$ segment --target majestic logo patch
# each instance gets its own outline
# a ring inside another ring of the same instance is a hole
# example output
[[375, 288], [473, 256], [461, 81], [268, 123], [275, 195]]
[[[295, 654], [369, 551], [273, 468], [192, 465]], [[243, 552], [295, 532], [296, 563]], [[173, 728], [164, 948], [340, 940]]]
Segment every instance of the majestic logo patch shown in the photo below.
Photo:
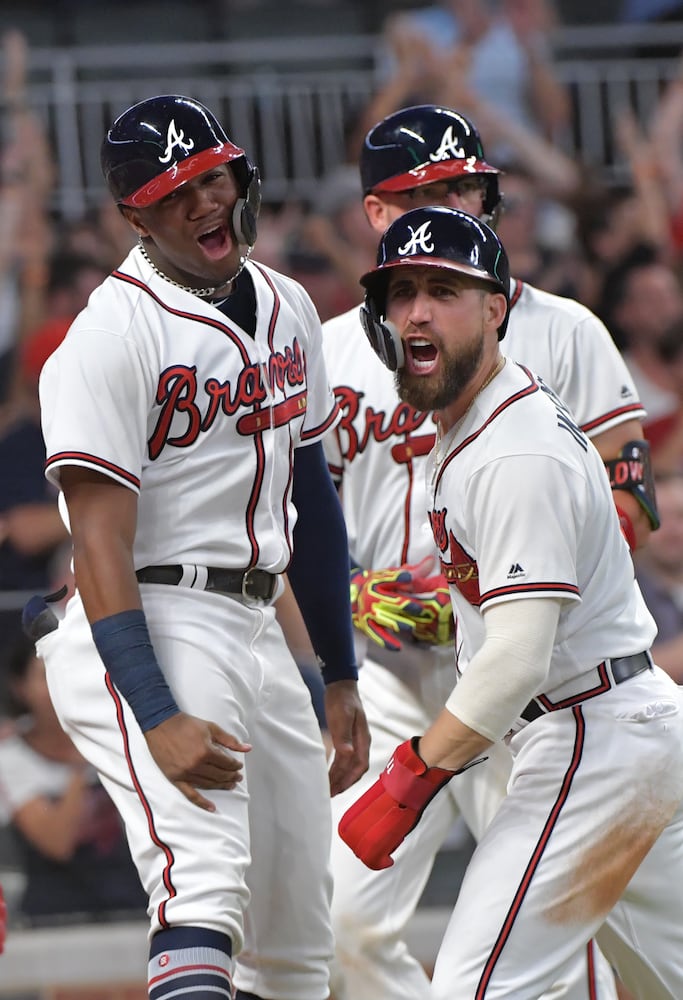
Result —
[[525, 575], [525, 571], [522, 566], [518, 563], [513, 563], [510, 568], [507, 575], [507, 579], [515, 579], [521, 577]]
[[435, 248], [432, 239], [432, 235], [430, 229], [430, 221], [428, 220], [415, 230], [409, 225], [411, 235], [407, 242], [397, 250], [398, 254], [402, 256], [406, 256], [415, 255], [420, 252], [427, 254], [432, 254]]
[[184, 154], [189, 152], [194, 148], [195, 142], [191, 139], [185, 140], [184, 131], [178, 132], [173, 118], [168, 127], [166, 142], [166, 148], [163, 155], [159, 157], [159, 163], [168, 163], [172, 160], [173, 151], [177, 146]]
[[457, 145], [457, 141], [453, 133], [453, 126], [449, 125], [443, 134], [438, 149], [433, 153], [429, 157], [432, 162], [438, 162], [452, 158], [464, 159], [466, 155], [465, 151], [462, 146]]

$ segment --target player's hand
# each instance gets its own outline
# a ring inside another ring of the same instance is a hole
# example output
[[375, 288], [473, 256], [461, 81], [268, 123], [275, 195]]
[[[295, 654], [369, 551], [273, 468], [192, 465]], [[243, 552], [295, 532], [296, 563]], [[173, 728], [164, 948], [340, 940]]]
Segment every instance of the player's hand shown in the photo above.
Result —
[[241, 742], [214, 723], [180, 712], [151, 729], [144, 734], [153, 758], [166, 777], [194, 804], [207, 811], [214, 812], [216, 806], [197, 789], [233, 789], [242, 779], [243, 762], [230, 754], [228, 750], [245, 753], [251, 749], [251, 745]]
[[364, 864], [375, 871], [393, 866], [391, 855], [399, 846], [407, 835], [417, 824], [426, 806], [442, 787], [449, 782], [456, 772], [436, 767], [427, 767], [416, 751], [417, 737], [398, 746], [380, 777], [346, 812], [340, 821], [338, 829], [341, 837]]
[[451, 643], [454, 633], [454, 621], [450, 595], [445, 579], [440, 575], [428, 575], [434, 564], [434, 557], [428, 556], [416, 565], [406, 564], [397, 568], [377, 571], [352, 570], [350, 589], [353, 622], [356, 627], [383, 648], [395, 651], [402, 649], [402, 637], [410, 637], [415, 641], [438, 645]]
[[355, 783], [368, 768], [370, 737], [367, 721], [355, 681], [343, 680], [329, 683], [325, 689], [325, 711], [327, 726], [332, 743], [334, 753], [329, 772], [330, 792], [333, 796], [343, 791]]

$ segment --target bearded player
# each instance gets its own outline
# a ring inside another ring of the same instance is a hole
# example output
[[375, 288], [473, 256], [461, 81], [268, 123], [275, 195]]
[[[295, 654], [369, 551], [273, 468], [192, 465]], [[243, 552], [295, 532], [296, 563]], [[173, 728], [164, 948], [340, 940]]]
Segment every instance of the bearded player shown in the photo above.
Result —
[[[343, 415], [336, 431], [325, 440], [328, 462], [342, 493], [351, 550], [358, 565], [351, 581], [362, 696], [372, 735], [369, 772], [357, 787], [332, 802], [337, 822], [353, 799], [376, 779], [397, 744], [424, 730], [440, 711], [456, 680], [453, 625], [447, 588], [428, 566], [435, 549], [426, 515], [425, 470], [436, 437], [433, 416], [399, 400], [392, 375], [378, 360], [363, 331], [358, 308], [324, 324], [324, 349], [329, 375]], [[332, 858], [335, 883], [333, 906], [338, 966], [332, 979], [337, 1000], [424, 1000], [429, 994], [428, 976], [405, 944], [405, 929], [416, 908], [438, 852], [458, 815], [462, 815], [475, 838], [479, 840], [505, 795], [512, 760], [504, 744], [491, 748], [487, 762], [458, 777], [432, 804], [416, 830], [398, 850], [390, 872], [368, 871], [338, 838], [333, 840]], [[607, 465], [623, 530], [632, 548], [644, 542], [657, 521], [647, 448], [640, 423], [644, 413], [627, 370], [604, 325], [582, 305], [529, 286], [513, 277], [509, 286], [510, 310], [505, 351], [542, 375], [570, 407], [583, 431], [590, 437]], [[452, 109], [427, 105], [402, 109], [378, 123], [366, 137], [359, 162], [366, 216], [379, 237], [390, 223], [416, 207], [439, 204], [464, 210], [494, 223], [501, 208], [500, 171], [486, 161], [477, 129]], [[615, 997], [612, 973], [591, 944], [584, 961], [567, 970], [553, 995], [579, 999]], [[418, 249], [424, 232], [412, 236]]]

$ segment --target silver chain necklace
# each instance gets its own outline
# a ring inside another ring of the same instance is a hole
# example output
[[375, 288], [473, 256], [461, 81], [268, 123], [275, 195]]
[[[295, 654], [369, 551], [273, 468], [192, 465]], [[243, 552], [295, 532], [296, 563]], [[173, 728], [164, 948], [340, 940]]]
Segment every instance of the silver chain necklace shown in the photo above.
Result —
[[245, 266], [253, 248], [252, 246], [247, 247], [246, 253], [240, 257], [240, 263], [238, 268], [233, 276], [217, 286], [201, 288], [196, 288], [183, 285], [171, 278], [159, 269], [150, 257], [140, 236], [138, 239], [138, 246], [142, 255], [155, 274], [175, 287], [184, 291], [202, 298], [209, 298], [228, 283], [232, 284], [242, 271]]

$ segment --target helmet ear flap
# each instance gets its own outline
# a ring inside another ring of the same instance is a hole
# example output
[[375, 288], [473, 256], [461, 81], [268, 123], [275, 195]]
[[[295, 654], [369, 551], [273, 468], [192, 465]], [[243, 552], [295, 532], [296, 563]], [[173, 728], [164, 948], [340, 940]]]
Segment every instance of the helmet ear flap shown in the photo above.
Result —
[[252, 247], [256, 241], [257, 233], [257, 219], [261, 203], [261, 183], [258, 169], [245, 157], [247, 169], [247, 177], [244, 196], [237, 199], [232, 214], [232, 225], [237, 242]]
[[363, 329], [373, 349], [387, 368], [391, 371], [396, 371], [405, 365], [405, 356], [402, 339], [396, 326], [386, 319], [382, 320], [379, 314], [374, 300], [368, 292], [364, 303], [360, 308], [360, 318]]

